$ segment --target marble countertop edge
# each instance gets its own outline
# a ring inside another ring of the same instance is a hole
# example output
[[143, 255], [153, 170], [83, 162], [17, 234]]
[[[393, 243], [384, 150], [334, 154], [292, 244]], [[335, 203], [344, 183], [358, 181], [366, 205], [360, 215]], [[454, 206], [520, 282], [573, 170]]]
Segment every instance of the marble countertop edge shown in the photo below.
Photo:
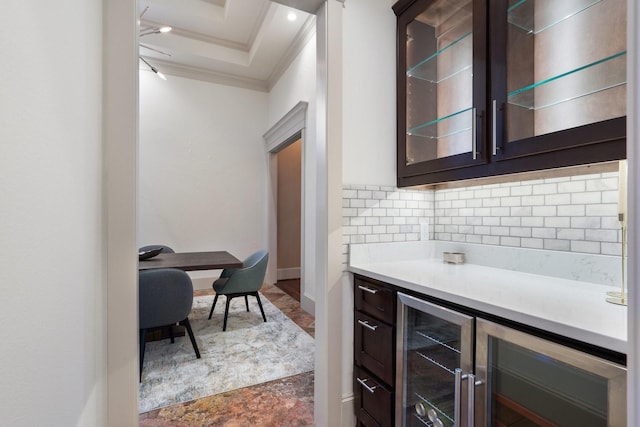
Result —
[[603, 348], [626, 354], [627, 350], [627, 308], [606, 302], [606, 291], [620, 289], [615, 287], [471, 264], [451, 265], [436, 259], [413, 259], [401, 261], [375, 262], [356, 261], [349, 266], [350, 271], [397, 286], [516, 322]]

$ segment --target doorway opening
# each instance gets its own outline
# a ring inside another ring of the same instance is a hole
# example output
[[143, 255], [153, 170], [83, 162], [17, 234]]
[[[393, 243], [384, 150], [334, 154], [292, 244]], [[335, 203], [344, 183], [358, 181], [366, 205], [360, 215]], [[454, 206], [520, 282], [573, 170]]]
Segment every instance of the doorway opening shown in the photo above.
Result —
[[[309, 262], [305, 254], [311, 254], [307, 247], [312, 241], [311, 231], [306, 228], [314, 225], [307, 220], [305, 212], [307, 201], [311, 196], [307, 184], [313, 183], [313, 177], [308, 175], [311, 171], [307, 164], [307, 147], [305, 141], [307, 102], [300, 101], [263, 135], [270, 164], [270, 193], [268, 210], [269, 214], [268, 223], [269, 252], [276, 255], [268, 267], [267, 277], [272, 279], [272, 283], [298, 275], [299, 279], [300, 307], [308, 313], [315, 314], [315, 298], [314, 289], [308, 285], [307, 275], [313, 271], [307, 267]], [[281, 202], [281, 190], [286, 193], [297, 192], [299, 199], [294, 199], [286, 195], [284, 205], [294, 209], [291, 204], [297, 204], [300, 213], [296, 215], [300, 223], [282, 225], [278, 223], [287, 221], [288, 215], [279, 215], [278, 206]], [[279, 164], [284, 162], [286, 167], [294, 162], [299, 162], [299, 172], [289, 170], [283, 173], [283, 179], [289, 179], [289, 175], [295, 174], [300, 178], [290, 178], [297, 183], [289, 183], [293, 188], [279, 189]], [[287, 260], [282, 264], [280, 258], [280, 249], [284, 252], [293, 247], [299, 258], [297, 269], [286, 265], [291, 263]], [[285, 237], [279, 235], [282, 229], [297, 230], [298, 234]], [[290, 243], [288, 239], [297, 239], [298, 245]], [[294, 155], [298, 160], [293, 160]]]
[[276, 238], [277, 250], [277, 279], [276, 286], [295, 299], [300, 303], [301, 229], [301, 207], [302, 193], [301, 182], [302, 140], [300, 138], [275, 154], [277, 166], [277, 185], [276, 220], [277, 234]]

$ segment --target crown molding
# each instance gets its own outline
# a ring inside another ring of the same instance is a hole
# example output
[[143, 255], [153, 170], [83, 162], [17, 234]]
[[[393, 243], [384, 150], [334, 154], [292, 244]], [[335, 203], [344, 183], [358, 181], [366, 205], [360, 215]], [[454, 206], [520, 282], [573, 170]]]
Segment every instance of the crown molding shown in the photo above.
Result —
[[[168, 34], [173, 34], [187, 38], [196, 40], [212, 44], [218, 45], [245, 52], [249, 52], [249, 46], [248, 44], [236, 42], [211, 36], [201, 33], [192, 31], [177, 27], [172, 27], [172, 31]], [[160, 27], [164, 25], [151, 20], [141, 20], [141, 26]], [[144, 41], [144, 36], [140, 38]]]
[[198, 67], [188, 66], [156, 58], [147, 58], [164, 74], [214, 83], [224, 85], [264, 92], [268, 92], [269, 89], [266, 81], [258, 79], [243, 77], [226, 73], [218, 72]]

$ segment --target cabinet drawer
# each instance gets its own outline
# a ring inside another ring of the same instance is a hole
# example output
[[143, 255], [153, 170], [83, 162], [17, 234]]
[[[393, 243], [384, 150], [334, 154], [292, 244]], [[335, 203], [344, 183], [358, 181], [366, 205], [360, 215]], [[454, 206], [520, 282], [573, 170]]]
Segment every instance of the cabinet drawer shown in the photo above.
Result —
[[393, 418], [393, 392], [383, 384], [379, 383], [370, 373], [363, 369], [356, 368], [355, 373], [356, 407], [356, 415], [358, 419], [358, 426], [377, 427], [391, 427]]
[[378, 284], [356, 277], [354, 281], [355, 283], [355, 305], [356, 309], [362, 312], [391, 324], [395, 323], [395, 310], [396, 304], [394, 291], [382, 285]]
[[357, 365], [368, 369], [372, 373], [387, 384], [393, 385], [394, 375], [394, 370], [393, 355], [394, 351], [393, 334], [393, 328], [385, 323], [378, 320], [361, 312], [356, 311], [354, 317], [354, 354]]

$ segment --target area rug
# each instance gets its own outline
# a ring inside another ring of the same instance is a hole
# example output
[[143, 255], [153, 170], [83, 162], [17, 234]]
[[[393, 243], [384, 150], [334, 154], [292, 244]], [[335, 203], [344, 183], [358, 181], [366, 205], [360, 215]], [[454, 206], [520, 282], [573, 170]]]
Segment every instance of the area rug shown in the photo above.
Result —
[[222, 331], [225, 297], [220, 297], [212, 319], [207, 319], [213, 300], [213, 296], [194, 297], [193, 309], [189, 317], [201, 355], [201, 360], [196, 358], [188, 336], [176, 338], [174, 345], [168, 340], [147, 343], [142, 381], [139, 386], [139, 413], [281, 378], [314, 370], [314, 339], [280, 311], [267, 298], [260, 296], [268, 322], [263, 322], [256, 299], [249, 296], [250, 312], [246, 311], [243, 297], [232, 299], [226, 331]]

